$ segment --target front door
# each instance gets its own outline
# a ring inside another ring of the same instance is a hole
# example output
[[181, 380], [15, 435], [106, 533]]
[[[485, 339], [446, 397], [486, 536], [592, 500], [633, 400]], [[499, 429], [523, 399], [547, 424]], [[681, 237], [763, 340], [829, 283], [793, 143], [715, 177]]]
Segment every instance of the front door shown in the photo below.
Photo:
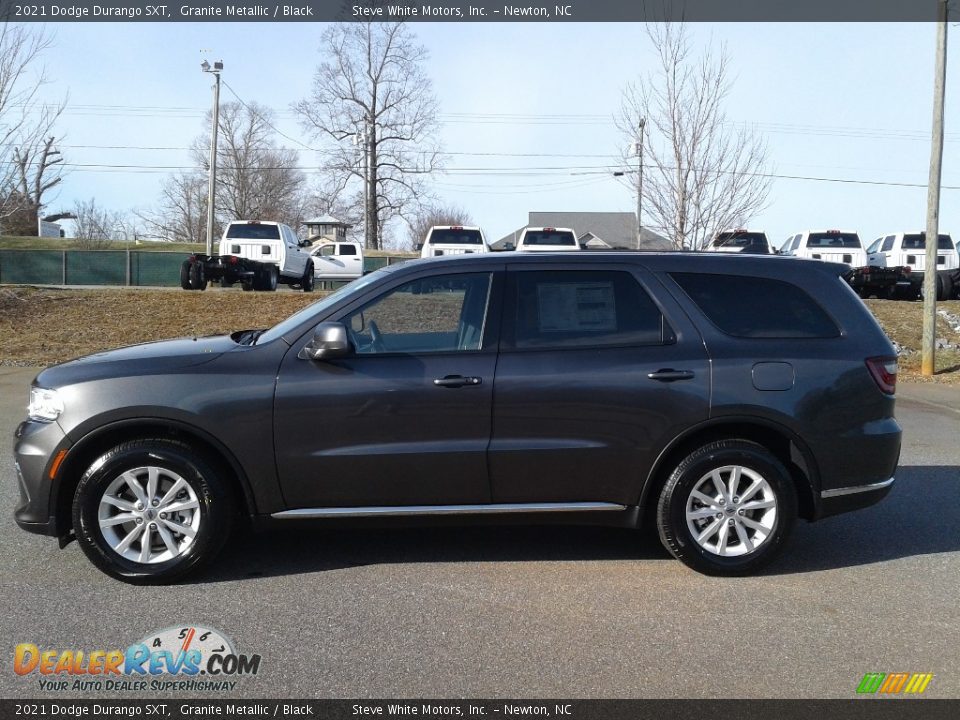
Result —
[[493, 293], [495, 272], [433, 274], [392, 288], [375, 299], [335, 319], [346, 324], [354, 350], [349, 357], [327, 361], [300, 360], [293, 346], [280, 367], [275, 402], [275, 437], [278, 470], [286, 502], [290, 508], [377, 507], [490, 503], [490, 493], [486, 457], [491, 431], [491, 406], [496, 355], [495, 332], [487, 313]]

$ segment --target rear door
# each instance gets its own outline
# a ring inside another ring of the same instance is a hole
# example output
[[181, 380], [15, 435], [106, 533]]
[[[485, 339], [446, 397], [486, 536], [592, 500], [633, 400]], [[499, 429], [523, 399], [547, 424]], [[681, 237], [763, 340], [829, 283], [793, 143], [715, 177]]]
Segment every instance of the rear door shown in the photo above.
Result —
[[579, 265], [539, 264], [509, 268], [504, 304], [502, 341], [495, 388], [492, 435], [489, 456], [493, 502], [586, 502], [637, 503], [640, 487], [660, 450], [683, 430], [708, 418], [710, 381], [708, 360], [702, 340], [686, 316], [652, 276], [634, 265], [597, 264], [588, 270]]

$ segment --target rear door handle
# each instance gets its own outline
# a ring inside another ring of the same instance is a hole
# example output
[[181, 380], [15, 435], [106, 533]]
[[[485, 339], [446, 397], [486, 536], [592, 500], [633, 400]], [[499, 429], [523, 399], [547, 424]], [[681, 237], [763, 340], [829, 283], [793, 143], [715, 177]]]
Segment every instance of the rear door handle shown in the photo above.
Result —
[[478, 377], [467, 377], [460, 375], [449, 375], [442, 378], [438, 378], [433, 380], [434, 386], [456, 388], [468, 386], [476, 386], [482, 384], [482, 378]]
[[664, 382], [671, 382], [679, 380], [685, 380], [694, 378], [695, 374], [693, 371], [685, 370], [661, 369], [654, 372], [647, 373], [647, 377], [653, 380]]

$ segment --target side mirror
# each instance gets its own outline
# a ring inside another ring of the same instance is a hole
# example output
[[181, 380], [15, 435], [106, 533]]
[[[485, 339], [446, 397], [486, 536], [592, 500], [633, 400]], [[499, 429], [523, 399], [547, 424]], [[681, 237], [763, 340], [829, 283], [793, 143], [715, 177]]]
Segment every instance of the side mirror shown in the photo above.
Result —
[[319, 360], [328, 360], [346, 356], [352, 351], [346, 328], [343, 324], [336, 322], [322, 322], [316, 328], [312, 339], [298, 354], [298, 359]]

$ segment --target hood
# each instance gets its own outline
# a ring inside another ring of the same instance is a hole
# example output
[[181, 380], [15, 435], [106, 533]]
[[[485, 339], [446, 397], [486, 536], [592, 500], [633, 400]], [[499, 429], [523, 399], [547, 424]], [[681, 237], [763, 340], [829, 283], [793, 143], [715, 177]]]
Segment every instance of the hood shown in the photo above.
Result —
[[240, 347], [227, 335], [196, 338], [186, 338], [146, 343], [98, 353], [78, 358], [46, 369], [39, 374], [35, 382], [39, 386], [51, 388], [108, 377], [137, 376], [168, 372], [178, 369], [207, 363], [226, 352]]

